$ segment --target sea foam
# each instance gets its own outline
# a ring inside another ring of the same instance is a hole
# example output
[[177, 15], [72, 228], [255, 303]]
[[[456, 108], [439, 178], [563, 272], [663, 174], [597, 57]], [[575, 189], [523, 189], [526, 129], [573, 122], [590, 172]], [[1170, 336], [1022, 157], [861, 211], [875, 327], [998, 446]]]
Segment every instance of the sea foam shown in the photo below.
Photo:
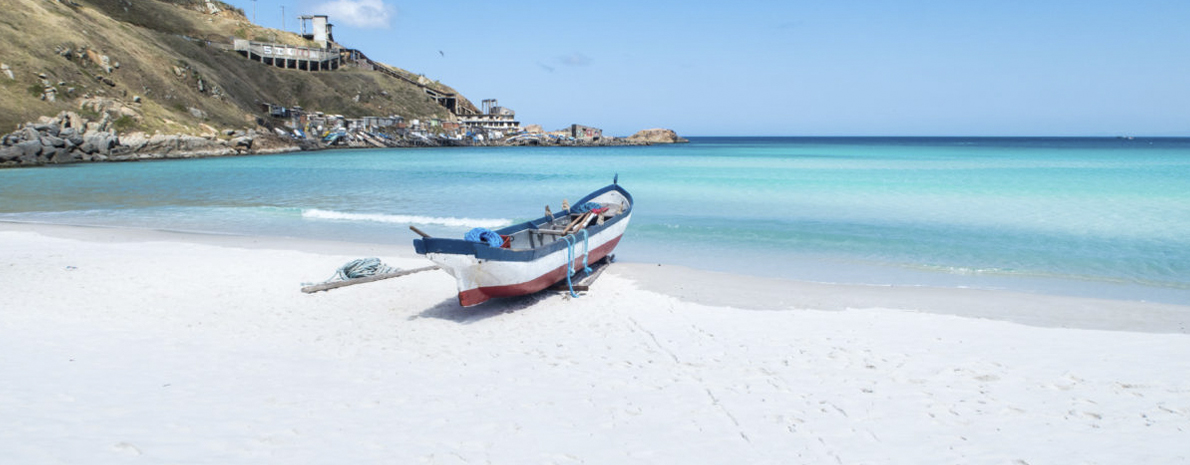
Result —
[[434, 217], [415, 215], [403, 215], [368, 213], [351, 213], [317, 209], [302, 209], [302, 218], [356, 221], [363, 221], [387, 223], [437, 225], [452, 227], [470, 227], [499, 228], [511, 225], [512, 221], [505, 219], [486, 219], [443, 217]]

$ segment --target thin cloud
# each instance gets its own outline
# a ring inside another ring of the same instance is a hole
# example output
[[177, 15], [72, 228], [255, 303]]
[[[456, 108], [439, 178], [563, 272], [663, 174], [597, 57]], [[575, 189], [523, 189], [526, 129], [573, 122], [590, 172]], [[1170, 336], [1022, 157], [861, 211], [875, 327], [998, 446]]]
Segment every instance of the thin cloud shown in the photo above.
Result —
[[574, 52], [569, 54], [550, 59], [545, 62], [537, 61], [535, 64], [543, 70], [550, 73], [555, 72], [558, 66], [569, 67], [584, 67], [589, 65], [592, 60], [585, 55], [579, 52]]
[[564, 56], [558, 58], [558, 62], [567, 66], [586, 66], [591, 63], [591, 59], [579, 52], [575, 52], [568, 55]]
[[396, 14], [396, 9], [382, 0], [335, 0], [329, 2], [321, 3], [314, 6], [313, 10], [321, 14], [327, 14], [331, 22], [364, 28], [391, 28], [391, 23]]
[[790, 30], [801, 29], [805, 22], [799, 21], [787, 21], [776, 25], [776, 29], [781, 30]]

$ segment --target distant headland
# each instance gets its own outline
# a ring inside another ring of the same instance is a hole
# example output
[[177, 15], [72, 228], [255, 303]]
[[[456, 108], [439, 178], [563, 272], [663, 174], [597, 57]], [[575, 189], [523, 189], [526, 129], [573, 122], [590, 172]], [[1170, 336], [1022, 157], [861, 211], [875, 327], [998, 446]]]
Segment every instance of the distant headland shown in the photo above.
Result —
[[0, 167], [88, 162], [240, 155], [335, 148], [514, 145], [519, 146], [606, 146], [687, 142], [670, 129], [647, 129], [627, 137], [606, 136], [598, 127], [576, 124], [554, 130], [519, 123], [513, 110], [499, 105], [496, 99], [484, 99], [479, 107], [449, 86], [405, 70], [369, 59], [364, 52], [335, 42], [329, 17], [323, 15], [299, 16], [301, 34], [260, 27], [247, 19], [241, 10], [219, 1], [197, 0], [16, 0], [16, 32], [0, 32], [0, 37], [26, 54], [6, 58], [0, 65], [0, 128], [15, 128], [0, 138]]

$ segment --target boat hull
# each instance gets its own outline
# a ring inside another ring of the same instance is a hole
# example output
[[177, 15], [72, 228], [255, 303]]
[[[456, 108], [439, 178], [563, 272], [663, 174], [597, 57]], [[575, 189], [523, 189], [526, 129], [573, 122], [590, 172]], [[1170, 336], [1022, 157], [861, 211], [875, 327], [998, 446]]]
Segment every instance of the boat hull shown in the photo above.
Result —
[[[477, 259], [473, 256], [452, 254], [426, 254], [428, 258], [441, 266], [456, 278], [459, 304], [466, 307], [480, 304], [492, 298], [511, 297], [536, 293], [566, 278], [568, 270], [566, 265], [567, 250], [563, 249], [538, 260], [530, 261], [498, 261]], [[588, 264], [596, 262], [611, 253], [618, 244], [622, 236], [622, 230], [612, 238], [592, 237], [587, 241], [591, 249], [586, 258]], [[571, 270], [581, 270], [583, 266], [583, 247], [580, 239], [575, 247]]]
[[[593, 200], [623, 199], [623, 211], [603, 224], [593, 225], [574, 235], [570, 245], [563, 240], [532, 249], [508, 249], [492, 248], [482, 244], [446, 239], [420, 239], [414, 242], [417, 251], [439, 265], [456, 279], [459, 303], [466, 307], [480, 304], [492, 298], [512, 297], [538, 292], [566, 278], [569, 270], [582, 270], [585, 258], [587, 264], [593, 263], [612, 253], [624, 234], [631, 216], [631, 198], [620, 186], [613, 185], [591, 194], [575, 204]], [[548, 217], [497, 231], [501, 234], [512, 234], [564, 215], [560, 213], [554, 217]], [[568, 253], [570, 257], [569, 268], [567, 261]]]

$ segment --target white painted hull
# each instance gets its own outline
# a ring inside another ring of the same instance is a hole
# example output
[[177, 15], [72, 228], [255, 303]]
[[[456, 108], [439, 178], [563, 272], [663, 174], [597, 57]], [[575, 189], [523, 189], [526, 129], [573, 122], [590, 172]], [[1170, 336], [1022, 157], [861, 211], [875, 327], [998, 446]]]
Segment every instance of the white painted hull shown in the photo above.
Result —
[[[568, 250], [564, 248], [537, 259], [530, 261], [504, 261], [479, 259], [473, 255], [441, 253], [426, 253], [427, 257], [455, 277], [459, 293], [460, 304], [464, 306], [476, 305], [494, 297], [507, 297], [537, 292], [565, 278]], [[585, 254], [588, 264], [599, 260], [610, 253], [618, 243], [628, 225], [631, 214], [615, 224], [589, 237], [587, 241], [589, 252], [584, 247], [581, 234], [576, 236], [572, 266], [576, 271], [582, 268]]]
[[[460, 305], [472, 306], [496, 297], [510, 297], [537, 292], [567, 278], [569, 271], [582, 269], [584, 263], [593, 263], [610, 254], [619, 242], [631, 219], [632, 197], [618, 185], [613, 184], [595, 192], [576, 203], [593, 202], [613, 207], [613, 215], [600, 224], [593, 224], [568, 237], [573, 246], [569, 246], [563, 238], [548, 240], [557, 237], [540, 232], [557, 227], [557, 223], [571, 217], [568, 211], [496, 231], [501, 234], [514, 236], [516, 245], [508, 248], [491, 248], [484, 244], [454, 239], [430, 238], [415, 240], [415, 247], [418, 252], [439, 265], [456, 279]], [[567, 263], [568, 253], [573, 259]]]

